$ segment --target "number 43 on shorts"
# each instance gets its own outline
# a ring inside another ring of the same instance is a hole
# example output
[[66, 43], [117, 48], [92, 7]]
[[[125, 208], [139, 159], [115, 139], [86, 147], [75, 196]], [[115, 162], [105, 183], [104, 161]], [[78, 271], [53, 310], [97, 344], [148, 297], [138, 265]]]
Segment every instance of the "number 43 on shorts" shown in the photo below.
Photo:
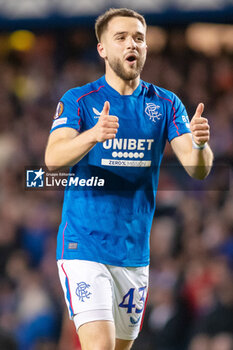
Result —
[[139, 293], [141, 297], [139, 301], [144, 303], [141, 309], [136, 308], [136, 304], [134, 304], [134, 298], [135, 288], [131, 288], [124, 296], [122, 301], [119, 305], [119, 307], [126, 308], [127, 308], [127, 313], [132, 313], [132, 311], [135, 307], [135, 312], [139, 314], [140, 313], [143, 311], [145, 302], [145, 296], [146, 286], [142, 287], [141, 286], [138, 290], [138, 294]]

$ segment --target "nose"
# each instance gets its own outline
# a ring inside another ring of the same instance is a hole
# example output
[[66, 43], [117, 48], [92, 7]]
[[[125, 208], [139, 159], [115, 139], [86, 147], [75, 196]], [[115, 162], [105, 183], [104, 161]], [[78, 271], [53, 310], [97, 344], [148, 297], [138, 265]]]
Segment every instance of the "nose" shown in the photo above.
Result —
[[134, 49], [138, 46], [137, 45], [135, 41], [134, 38], [129, 36], [127, 42], [127, 48], [130, 49]]

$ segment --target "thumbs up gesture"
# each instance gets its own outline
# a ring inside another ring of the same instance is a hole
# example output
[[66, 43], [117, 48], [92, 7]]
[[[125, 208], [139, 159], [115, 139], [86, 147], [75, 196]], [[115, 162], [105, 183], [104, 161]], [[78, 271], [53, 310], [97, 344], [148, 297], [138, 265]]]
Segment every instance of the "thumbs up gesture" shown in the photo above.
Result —
[[206, 118], [202, 117], [202, 114], [204, 110], [204, 105], [203, 103], [199, 103], [197, 107], [196, 111], [191, 121], [190, 126], [191, 132], [193, 137], [193, 141], [199, 146], [203, 146], [205, 143], [209, 141], [210, 133], [210, 127]]
[[95, 134], [95, 138], [97, 142], [103, 142], [109, 139], [111, 139], [115, 138], [117, 132], [119, 127], [118, 121], [118, 117], [110, 115], [109, 116], [110, 107], [110, 103], [107, 101], [105, 101], [101, 114], [97, 123], [93, 128], [93, 130]]

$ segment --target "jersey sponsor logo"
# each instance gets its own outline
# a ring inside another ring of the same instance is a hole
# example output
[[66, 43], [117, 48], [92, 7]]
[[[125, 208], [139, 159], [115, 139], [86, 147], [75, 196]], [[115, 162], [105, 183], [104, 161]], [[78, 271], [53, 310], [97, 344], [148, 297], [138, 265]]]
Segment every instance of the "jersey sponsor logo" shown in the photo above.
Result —
[[52, 125], [52, 129], [53, 128], [57, 126], [62, 124], [66, 124], [67, 122], [67, 117], [63, 117], [65, 118], [61, 118], [59, 119], [54, 121]]
[[90, 293], [87, 289], [91, 288], [90, 287], [90, 285], [84, 282], [79, 282], [81, 283], [77, 283], [76, 295], [78, 296], [80, 301], [83, 302], [85, 302], [85, 298], [88, 299], [90, 299], [90, 295], [93, 293]]
[[114, 166], [135, 167], [150, 167], [151, 165], [151, 161], [142, 161], [124, 160], [119, 160], [105, 159], [101, 159], [101, 165], [110, 166]]
[[56, 119], [60, 117], [63, 112], [64, 108], [64, 106], [63, 102], [60, 101], [57, 106], [56, 111], [54, 117], [54, 119]]
[[160, 106], [158, 105], [153, 104], [155, 103], [146, 103], [145, 113], [150, 117], [149, 120], [150, 120], [155, 123], [156, 123], [156, 121], [161, 119], [162, 114], [160, 113], [159, 112]]
[[142, 158], [140, 159], [144, 158], [144, 153], [142, 152], [118, 152], [114, 151], [113, 153], [112, 151], [112, 157], [115, 158], [133, 158], [137, 159], [138, 158]]
[[[140, 167], [151, 167], [151, 160], [142, 160], [145, 156], [145, 152], [152, 150], [152, 145], [155, 139], [136, 139], [118, 138], [120, 139], [115, 138], [115, 139], [106, 140], [103, 144], [103, 148], [107, 150], [112, 150], [111, 156], [115, 159], [101, 159], [101, 165], [112, 166]], [[137, 161], [132, 159], [139, 159]]]
[[106, 149], [120, 150], [124, 150], [133, 151], [131, 150], [143, 151], [147, 150], [150, 151], [152, 147], [152, 143], [154, 142], [154, 139], [132, 139], [122, 138], [118, 139], [116, 138], [114, 139], [106, 140], [103, 144], [103, 148]]
[[92, 109], [95, 114], [94, 118], [99, 118], [101, 116], [101, 112], [99, 112], [94, 106]]

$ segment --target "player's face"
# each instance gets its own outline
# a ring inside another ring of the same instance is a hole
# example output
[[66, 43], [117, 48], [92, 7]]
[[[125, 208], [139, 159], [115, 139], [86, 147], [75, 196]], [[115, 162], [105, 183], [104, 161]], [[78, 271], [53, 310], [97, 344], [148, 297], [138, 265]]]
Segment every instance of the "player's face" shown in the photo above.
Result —
[[129, 17], [115, 17], [109, 21], [106, 31], [103, 34], [103, 43], [105, 58], [107, 63], [117, 76], [124, 80], [133, 80], [139, 76], [145, 63], [146, 57], [147, 47], [145, 39], [145, 28], [141, 22], [138, 19]]

